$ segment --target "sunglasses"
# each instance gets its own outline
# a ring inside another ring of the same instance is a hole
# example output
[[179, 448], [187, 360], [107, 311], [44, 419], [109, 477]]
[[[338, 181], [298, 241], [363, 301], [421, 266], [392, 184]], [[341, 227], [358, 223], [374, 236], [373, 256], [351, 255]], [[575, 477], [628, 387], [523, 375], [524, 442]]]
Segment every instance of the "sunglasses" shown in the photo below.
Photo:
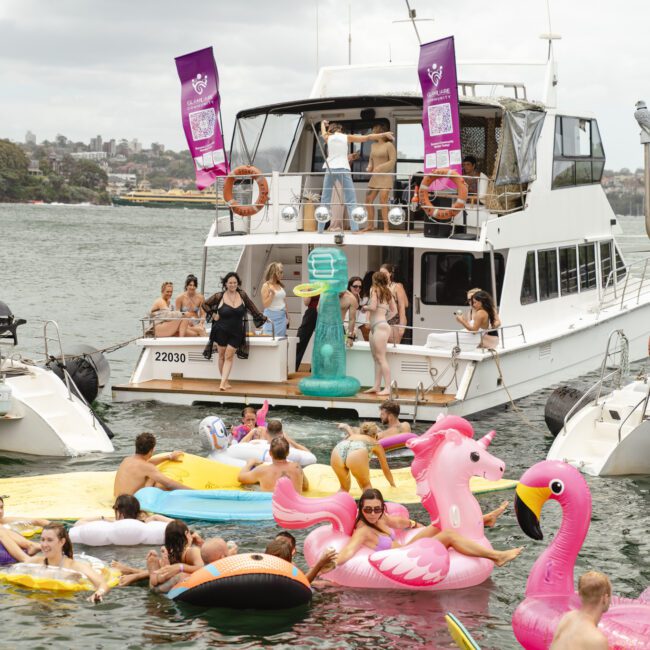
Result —
[[362, 511], [366, 514], [380, 514], [384, 511], [384, 507], [383, 506], [379, 506], [373, 507], [367, 506], [362, 508]]
[[362, 287], [362, 285], [360, 284], [355, 284], [351, 285], [351, 287], [357, 289], [361, 289]]

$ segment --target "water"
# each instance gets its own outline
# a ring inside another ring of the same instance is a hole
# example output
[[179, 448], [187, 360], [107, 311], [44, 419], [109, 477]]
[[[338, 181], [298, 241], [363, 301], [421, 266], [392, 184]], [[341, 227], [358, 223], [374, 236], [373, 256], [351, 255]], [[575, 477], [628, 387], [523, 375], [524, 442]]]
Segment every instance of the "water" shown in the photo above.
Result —
[[[363, 592], [330, 587], [318, 588], [310, 608], [284, 613], [237, 613], [180, 606], [142, 587], [114, 590], [101, 606], [88, 605], [81, 597], [61, 597], [0, 587], [0, 611], [4, 639], [19, 647], [139, 648], [159, 644], [187, 648], [382, 648], [453, 647], [442, 620], [446, 610], [456, 613], [485, 649], [517, 648], [509, 623], [514, 608], [522, 600], [527, 574], [546, 542], [536, 543], [522, 534], [510, 509], [488, 536], [496, 548], [527, 545], [522, 558], [494, 572], [491, 581], [469, 590], [436, 594], [404, 592]], [[157, 296], [161, 282], [173, 279], [178, 294], [187, 273], [200, 274], [204, 240], [213, 215], [207, 211], [131, 208], [0, 205], [0, 299], [30, 323], [19, 330], [22, 352], [41, 358], [42, 319], [56, 319], [67, 342], [84, 342], [102, 347], [138, 336], [139, 321]], [[650, 478], [588, 479], [593, 499], [593, 522], [578, 562], [577, 573], [593, 567], [608, 572], [619, 595], [635, 596], [650, 583]], [[150, 403], [112, 404], [107, 391], [100, 399], [102, 413], [115, 433], [116, 454], [63, 460], [0, 457], [1, 476], [33, 475], [64, 471], [114, 469], [123, 455], [131, 453], [134, 436], [146, 429], [156, 433], [161, 451], [177, 448], [200, 454], [196, 426], [215, 407], [178, 407]], [[545, 456], [552, 440], [544, 433], [543, 410], [549, 389], [517, 402], [532, 426], [514, 411], [495, 408], [474, 419], [479, 434], [494, 428], [499, 432], [490, 450], [507, 463], [506, 475], [514, 478]], [[313, 448], [320, 462], [326, 462], [338, 435], [334, 420], [276, 409], [273, 413], [283, 418], [289, 433]], [[236, 540], [243, 551], [261, 550], [275, 534], [275, 524], [198, 525], [199, 532]], [[110, 355], [112, 382], [127, 382], [138, 352], [132, 344]], [[239, 248], [209, 253], [208, 287], [215, 288], [218, 277], [235, 266]], [[632, 249], [646, 243], [642, 218], [622, 218], [624, 247]], [[107, 547], [92, 552], [103, 558], [142, 564], [147, 549]], [[548, 540], [559, 525], [559, 508], [553, 503], [545, 508], [542, 526]], [[503, 494], [480, 496], [484, 512], [497, 506]], [[413, 517], [426, 519], [422, 507], [411, 507]], [[238, 409], [220, 409], [220, 414], [234, 419]], [[576, 382], [585, 387], [594, 375]], [[633, 364], [633, 373], [644, 366]], [[300, 543], [305, 533], [297, 530]]]

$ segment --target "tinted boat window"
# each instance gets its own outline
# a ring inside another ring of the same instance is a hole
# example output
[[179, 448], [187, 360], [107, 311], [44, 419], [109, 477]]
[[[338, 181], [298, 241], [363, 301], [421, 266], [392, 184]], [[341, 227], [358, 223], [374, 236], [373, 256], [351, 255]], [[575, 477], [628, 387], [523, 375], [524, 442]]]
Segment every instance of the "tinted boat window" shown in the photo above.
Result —
[[557, 249], [550, 249], [548, 250], [538, 251], [537, 255], [538, 259], [539, 283], [539, 293], [541, 301], [557, 298], [559, 294], [558, 289], [557, 260]]
[[625, 265], [618, 249], [615, 246], [615, 257], [616, 271], [617, 281], [622, 280], [625, 276], [627, 272]]
[[560, 289], [561, 295], [573, 294], [578, 292], [577, 254], [575, 245], [568, 247], [563, 247], [559, 249], [560, 272]]
[[610, 278], [612, 268], [611, 241], [608, 242], [604, 242], [600, 244], [600, 253], [601, 275], [601, 285], [603, 288], [614, 283], [614, 277]]
[[580, 244], [579, 249], [580, 288], [582, 291], [596, 288], [597, 285], [595, 248], [595, 244]]
[[529, 304], [537, 302], [537, 277], [535, 261], [535, 251], [531, 251], [527, 253], [526, 262], [520, 297], [520, 301], [522, 305]]

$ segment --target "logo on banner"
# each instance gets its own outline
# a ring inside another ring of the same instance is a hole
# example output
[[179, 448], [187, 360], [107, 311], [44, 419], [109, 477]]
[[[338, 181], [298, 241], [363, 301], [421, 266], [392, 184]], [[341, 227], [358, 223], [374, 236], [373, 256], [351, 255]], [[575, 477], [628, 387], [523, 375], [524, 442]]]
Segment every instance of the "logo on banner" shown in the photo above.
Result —
[[198, 95], [202, 95], [203, 91], [206, 89], [208, 82], [208, 75], [203, 76], [201, 73], [198, 73], [195, 79], [192, 79], [191, 83], [194, 90]]
[[430, 80], [436, 88], [439, 84], [442, 78], [443, 72], [443, 67], [442, 65], [438, 67], [435, 63], [429, 68], [427, 68], [427, 74]]

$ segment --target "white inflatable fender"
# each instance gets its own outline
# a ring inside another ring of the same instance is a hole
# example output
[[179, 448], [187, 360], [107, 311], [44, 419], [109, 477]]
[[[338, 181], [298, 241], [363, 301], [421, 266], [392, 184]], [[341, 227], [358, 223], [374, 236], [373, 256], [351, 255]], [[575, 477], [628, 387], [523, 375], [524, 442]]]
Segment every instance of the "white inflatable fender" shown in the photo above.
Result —
[[[265, 462], [271, 462], [270, 453], [270, 443], [264, 440], [254, 440], [246, 443], [233, 443], [227, 450], [220, 452], [214, 452], [209, 455], [211, 459], [233, 465], [235, 464], [225, 459], [233, 459], [241, 461], [245, 461], [254, 460]], [[288, 460], [299, 464], [304, 467], [316, 463], [317, 460], [314, 454], [310, 452], [290, 447], [290, 451]]]
[[153, 521], [147, 523], [133, 519], [124, 519], [115, 521], [109, 521], [101, 520], [87, 523], [72, 527], [69, 531], [71, 542], [93, 546], [120, 545], [124, 546], [143, 545], [159, 545], [164, 543], [164, 538], [167, 522]]

